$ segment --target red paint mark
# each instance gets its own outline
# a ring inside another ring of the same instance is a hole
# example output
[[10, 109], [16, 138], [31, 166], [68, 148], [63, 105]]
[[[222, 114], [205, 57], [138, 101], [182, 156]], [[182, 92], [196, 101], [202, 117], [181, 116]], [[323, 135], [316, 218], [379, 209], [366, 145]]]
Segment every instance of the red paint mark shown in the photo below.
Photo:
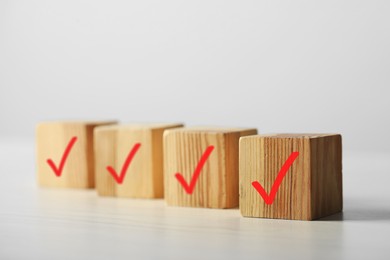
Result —
[[52, 169], [56, 176], [59, 177], [61, 176], [62, 172], [63, 169], [68, 156], [73, 146], [77, 140], [77, 137], [75, 136], [73, 137], [72, 137], [67, 146], [64, 152], [60, 162], [59, 168], [57, 168], [53, 161], [51, 159], [47, 159], [47, 162]]
[[128, 168], [135, 155], [139, 149], [141, 145], [141, 143], [136, 143], [131, 150], [128, 155], [123, 165], [119, 177], [116, 171], [110, 166], [107, 166], [106, 168], [110, 173], [118, 184], [122, 184]]
[[196, 183], [202, 169], [204, 165], [214, 148], [214, 146], [210, 145], [212, 146], [208, 146], [206, 150], [203, 154], [200, 160], [197, 165], [192, 178], [189, 185], [187, 183], [184, 179], [182, 175], [180, 173], [176, 173], [175, 176], [179, 182], [183, 187], [187, 194], [192, 194]]
[[277, 192], [280, 186], [282, 181], [287, 173], [288, 170], [291, 166], [300, 153], [298, 152], [292, 152], [288, 158], [285, 162], [278, 174], [274, 183], [272, 186], [271, 191], [269, 195], [267, 193], [258, 181], [254, 181], [253, 180], [252, 185], [258, 192], [262, 197], [267, 205], [271, 205], [274, 201]]

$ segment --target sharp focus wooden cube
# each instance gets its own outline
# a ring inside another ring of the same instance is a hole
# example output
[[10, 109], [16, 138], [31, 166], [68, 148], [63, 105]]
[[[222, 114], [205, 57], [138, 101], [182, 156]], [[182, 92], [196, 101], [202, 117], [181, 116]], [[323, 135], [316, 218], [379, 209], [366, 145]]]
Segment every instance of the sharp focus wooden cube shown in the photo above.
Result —
[[[274, 135], [260, 135], [245, 137], [240, 140], [240, 210], [242, 215], [247, 217], [276, 218], [296, 220], [313, 220], [342, 211], [342, 143], [341, 136], [336, 134], [278, 134]], [[276, 192], [273, 202], [267, 204], [255, 187], [260, 184], [268, 196], [282, 167], [293, 152], [298, 152], [297, 156], [288, 169], [278, 188]]]
[[[99, 127], [95, 129], [95, 149], [96, 187], [98, 194], [102, 196], [110, 196], [140, 198], [162, 198], [164, 194], [163, 171], [163, 134], [164, 130], [184, 126], [181, 124], [131, 124], [129, 125], [116, 125]], [[126, 168], [126, 160], [128, 163]]]
[[[238, 206], [238, 149], [240, 137], [257, 133], [256, 129], [243, 128], [239, 129], [219, 128], [183, 128], [181, 129], [169, 130], [164, 133], [164, 169], [165, 191], [165, 199], [168, 205], [179, 206], [215, 208], [232, 208]], [[201, 157], [205, 157], [204, 165], [199, 165]], [[199, 174], [197, 178], [194, 173], [198, 167]], [[184, 184], [184, 186], [179, 180], [180, 175]]]
[[[39, 186], [51, 187], [84, 188], [93, 188], [95, 183], [94, 176], [93, 132], [94, 127], [101, 125], [105, 125], [115, 123], [114, 121], [98, 122], [90, 122], [65, 121], [61, 122], [44, 122], [37, 125], [36, 132], [37, 158], [37, 178]], [[68, 154], [66, 151], [68, 147]]]

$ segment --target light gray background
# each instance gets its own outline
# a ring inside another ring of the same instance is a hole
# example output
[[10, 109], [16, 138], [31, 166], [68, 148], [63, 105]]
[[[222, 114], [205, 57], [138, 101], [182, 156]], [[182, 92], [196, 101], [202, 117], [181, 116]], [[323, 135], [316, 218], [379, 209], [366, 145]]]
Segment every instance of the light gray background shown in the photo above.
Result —
[[344, 134], [344, 149], [389, 151], [390, 122], [386, 112], [390, 110], [389, 94], [390, 76], [390, 2], [372, 0], [328, 1], [178, 1], [14, 1], [0, 0], [0, 134], [4, 137], [33, 137], [35, 122], [52, 119], [115, 118], [126, 122], [137, 121], [180, 121], [191, 125], [256, 126], [262, 132], [338, 132]]
[[[157, 259], [260, 259], [368, 259], [390, 259], [390, 198], [388, 161], [390, 157], [389, 89], [390, 85], [390, 1], [361, 0], [263, 1], [188, 1], [182, 0], [142, 1], [36, 1], [0, 0], [0, 259], [7, 259]], [[114, 118], [124, 121], [182, 121], [190, 125], [215, 125], [259, 127], [260, 132], [338, 132], [344, 136], [343, 172], [344, 212], [314, 222], [243, 218], [237, 209], [225, 210], [166, 207], [163, 200], [140, 200], [99, 197], [94, 190], [63, 190], [38, 188], [35, 181], [34, 155], [34, 125], [41, 120], [74, 119], [97, 119]]]

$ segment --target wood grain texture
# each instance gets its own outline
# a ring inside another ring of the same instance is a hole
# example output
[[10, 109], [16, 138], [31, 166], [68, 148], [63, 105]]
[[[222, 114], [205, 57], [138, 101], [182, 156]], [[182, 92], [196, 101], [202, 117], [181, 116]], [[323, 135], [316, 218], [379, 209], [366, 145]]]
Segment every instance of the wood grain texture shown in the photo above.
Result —
[[[224, 210], [197, 208], [167, 207], [164, 200], [130, 199], [121, 199], [98, 196], [94, 190], [40, 189], [35, 186], [35, 170], [30, 166], [34, 164], [34, 143], [30, 140], [3, 137], [0, 141], [0, 217], [0, 259], [53, 259], [57, 260], [80, 259], [102, 260], [107, 259], [163, 259], [182, 260], [219, 259], [227, 260], [240, 258], [245, 260], [268, 259], [276, 260], [283, 259], [387, 259], [389, 254], [390, 228], [390, 213], [389, 209], [390, 191], [388, 184], [390, 177], [387, 167], [390, 152], [366, 151], [343, 151], [343, 163], [344, 167], [343, 186], [346, 195], [344, 202], [345, 208], [341, 214], [333, 215], [320, 221], [286, 221], [274, 219], [250, 218], [243, 218], [237, 208]], [[380, 181], [374, 190], [370, 190], [373, 186], [373, 178]]]
[[[36, 150], [37, 180], [39, 185], [47, 187], [76, 188], [93, 188], [95, 184], [94, 171], [93, 140], [93, 129], [97, 126], [111, 124], [115, 121], [89, 122], [66, 121], [64, 122], [44, 122], [37, 125], [36, 130]], [[64, 151], [72, 137], [76, 136], [77, 140], [68, 156], [60, 177], [56, 176], [46, 161], [50, 159], [58, 166], [62, 158]]]
[[[168, 205], [180, 206], [215, 208], [232, 208], [238, 206], [238, 146], [240, 137], [257, 133], [257, 129], [237, 129], [221, 128], [196, 127], [192, 128], [185, 128], [166, 131], [164, 135], [164, 169], [165, 191], [165, 199]], [[192, 178], [194, 171], [202, 155], [211, 144], [215, 147], [202, 169], [192, 194], [187, 194], [174, 175], [179, 172], [189, 184]]]
[[[342, 182], [341, 159], [341, 135], [315, 134], [281, 134], [279, 135], [260, 135], [242, 138], [240, 142], [240, 211], [243, 216], [251, 217], [274, 218], [301, 220], [311, 220], [327, 216], [342, 210]], [[273, 204], [267, 205], [252, 184], [253, 181], [258, 181], [265, 189], [269, 193], [281, 168], [291, 153], [298, 151], [299, 155], [289, 169], [279, 188]]]
[[[104, 196], [129, 197], [136, 198], [162, 198], [164, 194], [163, 169], [163, 134], [164, 130], [184, 126], [181, 124], [132, 124], [128, 125], [120, 125], [99, 127], [95, 129], [95, 140], [96, 174], [96, 188], [99, 195]], [[107, 166], [113, 167], [119, 175], [129, 152], [137, 142], [142, 144], [130, 164], [127, 170], [123, 183], [118, 184], [107, 170]]]
[[332, 136], [327, 136], [320, 138], [313, 138], [310, 143], [311, 159], [311, 169], [312, 175], [311, 190], [317, 192], [312, 192], [311, 196], [312, 218], [315, 219], [342, 211], [343, 205], [342, 178], [342, 141], [340, 135], [334, 135]]

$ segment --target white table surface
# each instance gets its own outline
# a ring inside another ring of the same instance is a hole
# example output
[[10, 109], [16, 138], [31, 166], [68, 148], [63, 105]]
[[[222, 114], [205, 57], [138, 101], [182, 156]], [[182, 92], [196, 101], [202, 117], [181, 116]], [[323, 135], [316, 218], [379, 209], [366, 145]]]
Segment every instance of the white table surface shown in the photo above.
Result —
[[343, 169], [344, 179], [344, 212], [322, 220], [313, 222], [243, 218], [237, 209], [225, 210], [167, 207], [163, 200], [122, 199], [98, 197], [94, 190], [46, 189], [38, 188], [35, 181], [34, 145], [32, 141], [0, 139], [0, 259], [177, 259], [283, 259], [287, 258], [302, 259], [390, 259], [390, 166], [390, 154], [370, 152], [361, 153], [344, 151]]

